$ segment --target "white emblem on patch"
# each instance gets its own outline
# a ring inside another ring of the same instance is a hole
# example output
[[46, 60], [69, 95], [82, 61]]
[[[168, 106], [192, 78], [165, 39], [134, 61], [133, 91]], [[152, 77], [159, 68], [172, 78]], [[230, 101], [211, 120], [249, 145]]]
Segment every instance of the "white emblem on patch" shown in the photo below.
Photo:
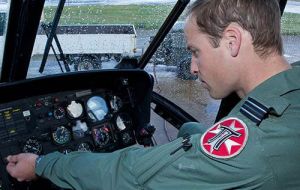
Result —
[[211, 127], [202, 135], [201, 140], [201, 149], [207, 154], [212, 157], [219, 158], [229, 158], [233, 157], [237, 155], [242, 151], [245, 146], [248, 139], [248, 129], [245, 123], [239, 119], [231, 117], [219, 122], [215, 124]]

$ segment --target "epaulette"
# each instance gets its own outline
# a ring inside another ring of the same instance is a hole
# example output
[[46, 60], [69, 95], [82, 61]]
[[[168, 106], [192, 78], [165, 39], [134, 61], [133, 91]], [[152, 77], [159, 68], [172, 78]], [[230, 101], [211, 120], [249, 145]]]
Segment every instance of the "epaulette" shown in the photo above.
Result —
[[264, 105], [260, 103], [256, 100], [250, 97], [248, 97], [248, 98], [242, 106], [241, 105], [240, 111], [241, 113], [252, 121], [253, 121], [258, 127], [262, 120], [263, 120], [268, 116], [269, 112], [270, 109], [265, 106]]

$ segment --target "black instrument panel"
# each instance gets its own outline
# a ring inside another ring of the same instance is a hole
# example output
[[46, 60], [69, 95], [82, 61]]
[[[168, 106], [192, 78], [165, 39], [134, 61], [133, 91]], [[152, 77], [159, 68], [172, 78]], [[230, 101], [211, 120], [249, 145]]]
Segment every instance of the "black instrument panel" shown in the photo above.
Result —
[[8, 176], [5, 170], [5, 156], [25, 152], [38, 154], [40, 155], [58, 151], [66, 154], [73, 151], [110, 152], [142, 142], [143, 138], [140, 133], [150, 123], [150, 99], [153, 86], [152, 77], [143, 71], [131, 70], [124, 71], [112, 70], [107, 71], [96, 71], [85, 73], [68, 74], [29, 80], [0, 86], [0, 91], [3, 92], [0, 96], [0, 151], [1, 159], [0, 168], [1, 172], [0, 181], [1, 189], [59, 189], [52, 184], [49, 187], [49, 182], [27, 183], [18, 183]]
[[87, 151], [108, 152], [124, 147], [135, 144], [134, 129], [135, 121], [131, 112], [131, 106], [129, 101], [121, 98], [110, 91], [100, 91], [85, 90], [78, 91], [49, 94], [42, 96], [32, 97], [4, 104], [0, 106], [0, 136], [1, 156], [5, 157], [8, 155], [23, 152], [28, 152], [38, 154], [46, 154], [57, 150], [61, 152], [67, 153], [71, 151]]

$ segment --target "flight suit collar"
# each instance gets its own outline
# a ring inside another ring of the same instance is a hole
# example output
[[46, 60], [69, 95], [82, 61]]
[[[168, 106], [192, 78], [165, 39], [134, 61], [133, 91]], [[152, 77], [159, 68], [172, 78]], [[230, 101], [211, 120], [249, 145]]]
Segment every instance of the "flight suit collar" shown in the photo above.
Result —
[[300, 85], [299, 81], [300, 75], [300, 67], [292, 67], [294, 68], [279, 73], [268, 79], [262, 83], [253, 90], [233, 109], [231, 113], [233, 112], [237, 112], [244, 103], [250, 97], [254, 99], [269, 109], [270, 109], [270, 114], [278, 115], [282, 115], [285, 110], [287, 109], [290, 104], [288, 100], [283, 96], [286, 94], [295, 90], [300, 90]]

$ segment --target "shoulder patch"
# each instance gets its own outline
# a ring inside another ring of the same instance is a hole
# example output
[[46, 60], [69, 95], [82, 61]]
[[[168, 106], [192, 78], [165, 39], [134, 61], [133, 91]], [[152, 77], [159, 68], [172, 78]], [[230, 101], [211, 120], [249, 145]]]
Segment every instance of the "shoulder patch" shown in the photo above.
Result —
[[231, 117], [232, 118], [227, 118], [215, 124], [206, 131], [201, 137], [201, 149], [208, 155], [212, 157], [225, 159], [233, 157], [237, 155], [242, 151], [245, 146], [248, 139], [248, 130], [247, 126], [244, 122], [237, 118]]

